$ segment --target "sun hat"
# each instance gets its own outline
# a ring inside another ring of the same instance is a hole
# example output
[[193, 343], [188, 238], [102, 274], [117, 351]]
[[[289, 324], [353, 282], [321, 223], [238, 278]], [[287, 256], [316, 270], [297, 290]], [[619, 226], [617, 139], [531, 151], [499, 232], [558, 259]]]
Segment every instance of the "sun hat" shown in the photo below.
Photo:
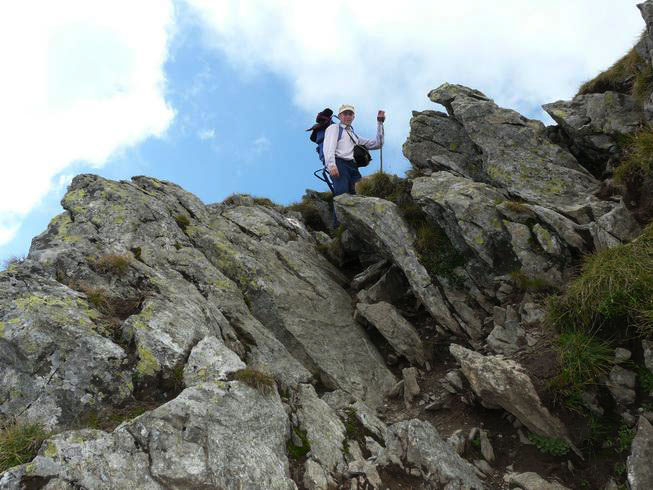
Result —
[[340, 106], [338, 114], [339, 114], [347, 110], [351, 111], [351, 112], [355, 113], [354, 105], [344, 104]]

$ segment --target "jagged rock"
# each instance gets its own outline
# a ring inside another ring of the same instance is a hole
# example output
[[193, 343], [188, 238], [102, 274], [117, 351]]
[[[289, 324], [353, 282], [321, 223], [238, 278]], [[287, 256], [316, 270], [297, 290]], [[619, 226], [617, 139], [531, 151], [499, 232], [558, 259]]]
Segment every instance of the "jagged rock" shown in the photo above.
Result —
[[[134, 178], [133, 182], [113, 182], [93, 176], [76, 177], [63, 202], [68, 212], [33, 244], [31, 253], [55, 273], [55, 260], [63, 255], [96, 253], [97, 244], [110, 244], [113, 250], [138, 249], [139, 260], [133, 260], [134, 276], [153, 285], [141, 311], [126, 319], [123, 329], [135, 342], [139, 360], [136, 369], [146, 375], [166, 374], [183, 362], [194, 344], [209, 334], [221, 338], [251, 366], [262, 366], [288, 387], [318, 377], [327, 388], [343, 387], [376, 405], [396, 381], [361, 327], [354, 322], [350, 298], [344, 288], [348, 279], [317, 252], [313, 238], [299, 221], [284, 215], [273, 206], [263, 206], [245, 199], [231, 200], [230, 204], [205, 206], [193, 195], [172, 184], [144, 177]], [[72, 265], [63, 272], [69, 274], [80, 268]]]
[[355, 276], [351, 283], [351, 287], [355, 290], [359, 290], [375, 282], [386, 272], [388, 268], [387, 266], [388, 262], [384, 259], [370, 266], [362, 272]]
[[647, 369], [653, 373], [653, 341], [643, 340], [642, 343], [643, 352], [645, 365]]
[[328, 482], [327, 473], [321, 465], [311, 459], [306, 460], [303, 481], [304, 486], [309, 490], [324, 490], [328, 489]]
[[509, 473], [504, 476], [504, 481], [512, 485], [517, 485], [524, 490], [569, 490], [568, 488], [556, 482], [549, 482], [547, 481], [537, 474], [533, 472], [528, 472], [524, 473]]
[[377, 465], [382, 467], [391, 464], [397, 464], [406, 469], [411, 468], [417, 468], [425, 482], [436, 488], [447, 488], [465, 490], [479, 490], [485, 488], [476, 475], [474, 467], [455, 453], [448, 443], [442, 440], [437, 431], [430, 423], [416, 419], [396, 423], [388, 428], [388, 436], [383, 454], [377, 459]]
[[[602, 240], [599, 233], [599, 238], [595, 238], [595, 245], [598, 250], [605, 248], [609, 248], [610, 244], [615, 242], [618, 244], [632, 240], [641, 234], [641, 228], [631, 213], [622, 202], [609, 212], [604, 214], [596, 219], [596, 227], [615, 240]], [[598, 233], [598, 230], [593, 233]]]
[[223, 381], [227, 379], [228, 375], [246, 367], [245, 363], [232, 351], [225, 346], [224, 343], [213, 336], [209, 336], [200, 341], [192, 350], [183, 372], [183, 377], [185, 386], [190, 386], [207, 381]]
[[511, 236], [502, 225], [502, 218], [496, 207], [497, 203], [508, 199], [504, 193], [486, 184], [480, 183], [445, 172], [439, 172], [429, 177], [422, 177], [414, 180], [411, 195], [422, 207], [445, 230], [457, 249], [464, 252], [471, 250], [488, 266], [500, 274], [506, 273], [518, 268], [517, 258], [510, 251]]
[[494, 352], [508, 355], [516, 353], [527, 345], [526, 333], [519, 322], [507, 322], [503, 325], [496, 325], [486, 340], [488, 345]]
[[376, 304], [368, 305], [360, 303], [356, 306], [356, 319], [362, 318], [373, 325], [389, 343], [397, 353], [406, 357], [411, 363], [416, 364], [423, 365], [425, 361], [424, 349], [420, 337], [415, 329], [400, 313], [395, 307], [388, 303], [382, 302]]
[[239, 382], [221, 383], [200, 383], [183, 391], [176, 399], [121, 426], [111, 433], [94, 430], [71, 431], [58, 434], [44, 443], [36, 459], [31, 463], [13, 468], [0, 477], [0, 487], [17, 490], [30, 481], [48, 481], [49, 488], [68, 488], [67, 481], [86, 488], [122, 488], [156, 489], [167, 488], [249, 488], [296, 489], [290, 477], [285, 450], [285, 442], [289, 429], [287, 417], [277, 393], [264, 394]]
[[409, 136], [403, 146], [403, 152], [414, 168], [422, 170], [426, 169], [434, 171], [446, 170], [460, 176], [472, 178], [476, 180], [484, 180], [480, 153], [465, 131], [460, 123], [441, 112], [428, 110], [421, 112], [413, 112], [410, 124], [410, 131]]
[[305, 431], [310, 445], [310, 457], [322, 466], [327, 473], [345, 470], [345, 464], [342, 449], [345, 438], [345, 428], [338, 416], [327, 403], [318, 397], [313, 386], [306, 384], [300, 384], [297, 389], [295, 404], [297, 408], [297, 416], [301, 430]]
[[494, 461], [495, 457], [494, 451], [490, 441], [488, 437], [487, 431], [483, 430], [480, 430], [480, 434], [481, 452], [484, 458], [488, 463], [492, 463]]
[[529, 277], [541, 278], [546, 277], [551, 283], [560, 283], [563, 279], [563, 272], [557, 262], [541, 253], [533, 245], [534, 238], [528, 226], [522, 224], [510, 222], [504, 220], [504, 224], [511, 236], [511, 245], [521, 264], [521, 271]]
[[514, 111], [498, 107], [495, 103], [480, 92], [466, 87], [446, 83], [429, 93], [429, 99], [446, 107], [449, 116], [461, 123], [469, 137], [483, 152], [483, 169], [488, 176], [502, 188], [526, 201], [559, 210], [563, 210], [577, 201], [579, 196], [589, 195], [598, 188], [598, 183], [586, 170], [582, 168], [571, 154], [547, 140], [545, 127], [541, 122], [527, 119]]
[[602, 93], [579, 95], [575, 97], [570, 101], [559, 101], [543, 105], [543, 109], [557, 122], [571, 140], [580, 158], [592, 162], [596, 165], [604, 164], [612, 156], [619, 153], [619, 149], [617, 140], [618, 136], [631, 134], [639, 130], [645, 121], [645, 115], [635, 98], [629, 95], [609, 91]]
[[451, 446], [458, 455], [462, 456], [465, 452], [467, 443], [467, 439], [462, 429], [458, 429], [447, 439], [447, 443]]
[[404, 383], [404, 400], [407, 406], [412, 405], [414, 398], [420, 393], [420, 389], [419, 385], [417, 381], [417, 369], [413, 367], [409, 368], [406, 368], [402, 370], [403, 379]]
[[546, 315], [546, 311], [542, 306], [535, 303], [529, 302], [524, 302], [520, 307], [521, 322], [526, 326], [531, 326], [541, 324], [544, 319]]
[[425, 269], [419, 261], [414, 247], [415, 235], [402, 218], [393, 203], [381, 199], [344, 194], [335, 198], [337, 213], [341, 220], [345, 224], [387, 257], [392, 259], [403, 271], [410, 284], [415, 296], [419, 298], [434, 318], [453, 333], [464, 335], [464, 324], [450, 309], [439, 288], [435, 285]]
[[459, 370], [452, 370], [447, 373], [445, 377], [448, 383], [458, 391], [462, 391], [464, 387], [463, 380], [462, 376]]
[[636, 397], [635, 389], [636, 374], [619, 366], [613, 366], [609, 374], [609, 378], [606, 385], [617, 402], [626, 405], [628, 405], [634, 402]]
[[631, 453], [627, 460], [627, 479], [631, 490], [647, 490], [653, 487], [653, 467], [650, 462], [653, 461], [653, 426], [643, 417], [639, 417], [637, 428], [637, 432], [631, 446]]
[[536, 205], [525, 205], [528, 209], [533, 211], [537, 216], [541, 220], [555, 230], [558, 235], [571, 247], [580, 251], [588, 251], [589, 247], [586, 240], [581, 236], [581, 232], [579, 226], [568, 218], [550, 209]]
[[542, 436], [562, 438], [571, 444], [564, 425], [544, 407], [530, 379], [521, 366], [517, 362], [497, 356], [485, 356], [455, 344], [450, 344], [450, 351], [460, 364], [463, 372], [476, 395], [483, 400], [483, 404], [489, 408], [501, 407], [514, 415], [527, 427], [532, 431]]
[[474, 460], [473, 463], [476, 468], [483, 474], [481, 475], [487, 476], [493, 472], [493, 470], [486, 460]]
[[404, 298], [411, 287], [405, 276], [399, 267], [393, 265], [371, 286], [367, 289], [360, 291], [357, 296], [358, 301], [364, 303], [376, 303], [382, 301], [390, 303], [395, 303]]

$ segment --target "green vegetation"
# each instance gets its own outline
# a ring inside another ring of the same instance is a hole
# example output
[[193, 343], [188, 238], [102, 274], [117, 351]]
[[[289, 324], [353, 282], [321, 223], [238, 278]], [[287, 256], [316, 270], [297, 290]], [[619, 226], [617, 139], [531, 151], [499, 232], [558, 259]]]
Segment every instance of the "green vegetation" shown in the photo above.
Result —
[[507, 208], [511, 211], [515, 213], [522, 214], [531, 213], [530, 209], [523, 203], [518, 201], [510, 200], [504, 201]]
[[245, 368], [235, 372], [233, 378], [234, 379], [242, 382], [260, 391], [261, 393], [266, 394], [271, 393], [276, 385], [274, 378], [266, 374], [251, 368]]
[[340, 266], [344, 265], [345, 255], [345, 251], [342, 242], [342, 235], [346, 229], [342, 224], [332, 232], [333, 237], [332, 240], [326, 243], [318, 243], [317, 248], [327, 259], [335, 265]]
[[635, 429], [624, 425], [620, 427], [617, 436], [614, 448], [617, 453], [624, 453], [630, 451], [631, 445], [636, 433]]
[[[614, 180], [626, 187], [625, 200], [637, 203], [637, 208], [641, 207], [641, 201], [650, 201], [650, 189], [653, 184], [653, 130], [649, 127], [633, 135], [621, 138], [620, 144], [624, 157], [614, 173]], [[643, 217], [647, 222], [653, 215], [653, 209], [644, 210]], [[642, 214], [641, 209], [638, 214]]]
[[641, 105], [647, 101], [646, 100], [653, 91], [653, 68], [650, 63], [645, 63], [643, 68], [636, 73], [631, 93], [638, 101]]
[[555, 289], [554, 286], [544, 279], [536, 277], [529, 276], [521, 270], [516, 270], [510, 274], [516, 285], [520, 289], [526, 292], [547, 292]]
[[460, 279], [453, 272], [455, 268], [464, 265], [465, 259], [453, 246], [444, 231], [426, 215], [424, 211], [414, 202], [410, 194], [412, 184], [409, 180], [405, 180], [395, 176], [378, 172], [362, 179], [357, 184], [357, 192], [362, 195], [381, 198], [392, 202], [397, 205], [399, 212], [414, 231], [417, 239], [415, 245], [420, 261], [432, 278], [440, 276], [447, 278], [457, 285]]
[[185, 232], [186, 228], [190, 225], [190, 219], [184, 214], [177, 214], [179, 215], [175, 216], [175, 220], [178, 226]]
[[613, 350], [610, 344], [595, 337], [581, 330], [563, 332], [556, 342], [556, 349], [559, 355], [560, 371], [553, 381], [552, 386], [555, 390], [566, 396], [570, 402], [570, 406], [579, 406], [580, 402], [578, 398], [581, 391], [588, 386], [596, 383], [599, 377], [609, 371], [613, 364]]
[[603, 93], [607, 91], [613, 91], [623, 93], [631, 93], [633, 90], [634, 81], [640, 73], [646, 70], [646, 62], [633, 48], [624, 56], [615, 63], [608, 69], [597, 76], [593, 79], [581, 85], [577, 95], [582, 95], [594, 93]]
[[650, 336], [653, 332], [653, 225], [648, 225], [637, 239], [630, 243], [597, 252], [584, 258], [580, 275], [571, 282], [566, 292], [561, 296], [552, 298], [549, 303], [547, 316], [548, 322], [563, 332], [601, 332], [612, 336], [625, 323], [633, 325], [642, 337]]
[[637, 366], [637, 374], [640, 386], [647, 394], [653, 392], [653, 373], [644, 366]]
[[95, 259], [94, 264], [96, 270], [101, 273], [107, 273], [115, 275], [124, 275], [128, 270], [130, 262], [130, 257], [126, 255], [108, 254]]
[[311, 448], [310, 442], [305, 431], [300, 430], [299, 428], [293, 427], [292, 430], [295, 435], [301, 440], [302, 444], [301, 446], [296, 446], [293, 442], [291, 437], [287, 443], [287, 449], [288, 455], [291, 459], [295, 460], [299, 460], [305, 457]]
[[277, 207], [278, 205], [268, 198], [254, 197], [253, 196], [253, 200], [255, 204], [263, 206], [273, 207]]
[[538, 434], [531, 433], [528, 437], [542, 453], [559, 457], [564, 456], [569, 452], [570, 448], [567, 442], [562, 439], [537, 435]]
[[29, 462], [35, 457], [42, 443], [49, 436], [41, 425], [36, 423], [26, 423], [14, 422], [0, 428], [0, 473], [1, 473], [12, 467]]

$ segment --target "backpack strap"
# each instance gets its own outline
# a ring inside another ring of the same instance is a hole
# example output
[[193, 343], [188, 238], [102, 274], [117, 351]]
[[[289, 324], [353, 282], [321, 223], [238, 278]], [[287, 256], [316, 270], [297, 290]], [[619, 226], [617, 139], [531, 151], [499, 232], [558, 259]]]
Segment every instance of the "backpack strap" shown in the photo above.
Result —
[[338, 123], [339, 130], [338, 134], [338, 138], [337, 141], [339, 141], [341, 139], [344, 128], [339, 124]]

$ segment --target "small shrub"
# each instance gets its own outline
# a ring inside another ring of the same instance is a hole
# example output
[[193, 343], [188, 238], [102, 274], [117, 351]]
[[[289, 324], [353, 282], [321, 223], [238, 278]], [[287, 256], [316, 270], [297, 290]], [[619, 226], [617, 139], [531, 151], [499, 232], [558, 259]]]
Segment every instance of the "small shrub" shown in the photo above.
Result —
[[634, 325], [643, 337], [653, 334], [653, 225], [649, 225], [637, 239], [630, 243], [597, 252], [584, 258], [580, 275], [572, 280], [565, 294], [548, 301], [547, 321], [562, 331], [576, 331], [595, 332], [601, 330], [607, 324], [618, 328], [625, 323]]
[[99, 257], [95, 260], [95, 266], [98, 271], [102, 273], [108, 273], [116, 275], [124, 275], [128, 270], [130, 263], [130, 258], [126, 255], [109, 254]]
[[619, 453], [629, 452], [636, 432], [634, 428], [633, 428], [624, 425], [620, 427], [618, 432], [614, 447], [616, 452]]
[[178, 214], [175, 218], [175, 220], [178, 226], [184, 231], [185, 231], [188, 226], [190, 225], [190, 221], [188, 217], [184, 214]]
[[507, 200], [509, 201], [504, 201], [507, 208], [511, 211], [520, 214], [528, 213], [532, 212], [530, 210], [524, 203], [517, 201], [511, 200]]
[[624, 149], [625, 157], [615, 171], [614, 177], [617, 182], [627, 185], [635, 183], [653, 175], [653, 131], [648, 129], [635, 134], [630, 137], [626, 143]]
[[0, 474], [12, 467], [29, 462], [35, 457], [42, 443], [49, 436], [41, 425], [36, 423], [17, 423], [12, 423], [0, 428]]
[[623, 462], [616, 462], [614, 465], [614, 475], [618, 477], [619, 478], [623, 478], [621, 477], [625, 476], [626, 470], [626, 464]]
[[647, 98], [653, 91], [653, 66], [649, 63], [645, 63], [643, 68], [639, 71], [635, 77], [631, 93], [641, 104], [645, 103]]
[[254, 197], [253, 200], [255, 204], [263, 206], [272, 207], [278, 207], [278, 205], [268, 198]]
[[82, 285], [81, 289], [86, 295], [90, 304], [94, 306], [97, 310], [104, 314], [108, 314], [111, 312], [111, 308], [110, 299], [107, 293], [104, 289], [92, 287], [87, 285]]
[[542, 453], [558, 457], [564, 456], [569, 452], [570, 448], [567, 442], [562, 439], [537, 435], [538, 434], [530, 433], [529, 438]]
[[608, 343], [582, 331], [573, 331], [563, 332], [557, 340], [555, 348], [559, 356], [560, 372], [553, 381], [553, 387], [560, 392], [572, 397], [589, 385], [595, 384], [599, 376], [608, 372], [614, 363], [613, 349]]
[[233, 379], [244, 383], [251, 387], [256, 389], [265, 394], [271, 393], [276, 385], [274, 378], [266, 374], [251, 368], [244, 368], [234, 373]]

